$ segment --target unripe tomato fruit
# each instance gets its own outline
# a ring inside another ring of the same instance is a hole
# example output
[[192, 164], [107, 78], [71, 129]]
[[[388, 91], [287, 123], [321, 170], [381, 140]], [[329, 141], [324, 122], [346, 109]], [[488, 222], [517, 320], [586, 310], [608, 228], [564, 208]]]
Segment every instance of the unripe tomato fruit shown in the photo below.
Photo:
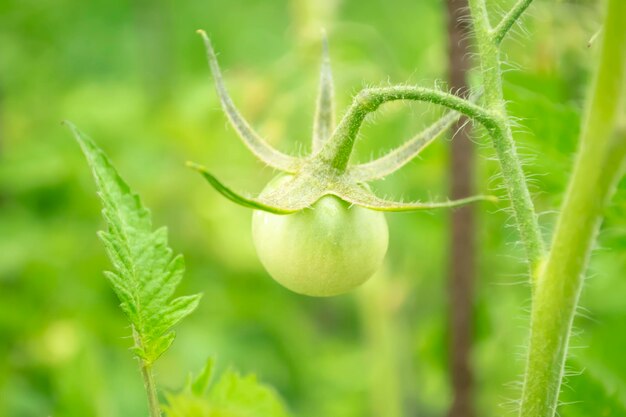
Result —
[[[371, 277], [381, 265], [388, 246], [388, 227], [383, 213], [352, 205], [332, 195], [327, 195], [318, 200], [313, 206], [293, 214], [278, 215], [263, 211], [254, 210], [252, 224], [253, 241], [262, 264], [275, 280], [292, 291], [309, 296], [332, 296], [346, 292], [358, 286]], [[268, 192], [280, 186], [290, 176], [283, 176], [269, 183], [264, 192]]]

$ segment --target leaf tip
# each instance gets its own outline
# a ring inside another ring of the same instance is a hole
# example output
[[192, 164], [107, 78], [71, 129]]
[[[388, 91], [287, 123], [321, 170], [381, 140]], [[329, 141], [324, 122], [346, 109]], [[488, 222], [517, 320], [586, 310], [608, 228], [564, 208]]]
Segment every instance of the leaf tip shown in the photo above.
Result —
[[78, 128], [70, 121], [66, 119], [65, 119], [60, 122], [60, 124], [63, 126], [68, 128], [73, 134], [77, 135], [78, 133]]
[[320, 30], [322, 45], [325, 48], [329, 47], [328, 46], [328, 34], [326, 28], [322, 27]]
[[200, 396], [204, 395], [211, 382], [213, 376], [215, 365], [215, 361], [213, 357], [209, 357], [206, 361], [204, 367], [201, 372], [197, 377], [193, 379], [190, 385], [191, 390], [196, 396]]
[[201, 29], [197, 29], [199, 30], [196, 30], [196, 33], [201, 36], [202, 40], [203, 40], [208, 53], [210, 57], [214, 58], [215, 54], [209, 37], [205, 31]]
[[201, 165], [192, 161], [186, 161], [185, 164], [185, 166], [196, 171], [203, 172], [207, 170]]
[[321, 35], [322, 57], [322, 62], [326, 64], [329, 64], [330, 60], [328, 36], [325, 28], [321, 28]]

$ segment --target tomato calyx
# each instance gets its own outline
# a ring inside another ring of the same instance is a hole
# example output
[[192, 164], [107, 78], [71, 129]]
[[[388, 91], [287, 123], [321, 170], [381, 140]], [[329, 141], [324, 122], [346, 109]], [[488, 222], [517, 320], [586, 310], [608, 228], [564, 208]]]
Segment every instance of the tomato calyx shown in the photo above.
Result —
[[496, 197], [480, 195], [458, 200], [448, 200], [436, 202], [403, 202], [386, 200], [376, 196], [363, 184], [395, 172], [413, 159], [432, 142], [444, 134], [461, 116], [456, 110], [449, 112], [436, 122], [400, 146], [378, 159], [362, 164], [352, 165], [348, 163], [359, 129], [366, 116], [388, 100], [417, 100], [430, 101], [442, 104], [440, 92], [417, 87], [413, 88], [404, 86], [362, 90], [336, 127], [334, 120], [334, 91], [327, 40], [323, 35], [321, 75], [314, 121], [312, 155], [302, 158], [287, 155], [273, 148], [253, 130], [237, 109], [227, 92], [211, 42], [204, 31], [198, 30], [205, 44], [208, 60], [222, 108], [234, 128], [244, 143], [257, 158], [277, 170], [292, 176], [279, 188], [255, 197], [243, 195], [230, 189], [200, 164], [189, 162], [188, 166], [198, 171], [217, 191], [230, 200], [242, 206], [275, 214], [288, 214], [295, 213], [310, 207], [326, 195], [334, 195], [351, 204], [378, 211], [412, 211], [454, 207], [482, 200], [496, 201]]

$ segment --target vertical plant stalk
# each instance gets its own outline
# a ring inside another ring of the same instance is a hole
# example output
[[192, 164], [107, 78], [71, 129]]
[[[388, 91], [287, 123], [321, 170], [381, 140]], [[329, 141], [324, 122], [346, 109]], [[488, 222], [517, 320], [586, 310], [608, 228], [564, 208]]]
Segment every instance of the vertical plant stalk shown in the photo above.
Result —
[[140, 360], [140, 365], [145, 388], [147, 393], [150, 417], [161, 417], [160, 407], [157, 394], [156, 387], [151, 366]]
[[480, 70], [483, 77], [483, 82], [485, 105], [497, 120], [498, 128], [489, 131], [498, 158], [516, 222], [526, 253], [531, 273], [531, 282], [536, 276], [536, 272], [544, 255], [544, 246], [538, 223], [537, 218], [514, 142], [503, 95], [502, 86], [499, 44], [513, 24], [532, 1], [526, 0], [520, 0], [511, 11], [495, 29], [491, 28], [484, 0], [469, 0], [469, 5], [471, 12], [474, 29], [477, 52], [480, 59]]
[[557, 224], [549, 254], [537, 281], [532, 308], [530, 341], [520, 413], [524, 417], [551, 417], [555, 414], [572, 324], [584, 280], [584, 275], [592, 247], [597, 235], [603, 211], [622, 172], [626, 148], [626, 135], [618, 137], [615, 130], [617, 115], [623, 105], [626, 74], [626, 26], [623, 21], [626, 11], [626, 2], [622, 0], [608, 0], [599, 62], [588, 101], [582, 128], [578, 155]]
[[[161, 417], [160, 404], [158, 399], [158, 395], [151, 364], [144, 359], [137, 357], [140, 367], [148, 402], [149, 417]], [[136, 346], [142, 347], [141, 339], [138, 333], [133, 326], [133, 336]]]
[[[450, 374], [454, 399], [448, 417], [474, 417], [472, 400], [474, 379], [470, 363], [470, 354], [472, 346], [473, 288], [475, 277], [475, 243], [474, 210], [472, 206], [467, 206], [451, 212], [451, 227], [449, 265], [449, 293], [450, 316], [449, 321], [450, 334], [449, 338]], [[466, 95], [468, 90], [466, 75], [470, 68], [468, 41], [469, 33], [468, 23], [463, 18], [467, 8], [467, 0], [447, 0], [448, 24], [448, 76], [451, 89]], [[450, 195], [453, 199], [466, 197], [474, 194], [474, 148], [469, 136], [471, 129], [466, 118], [461, 118], [451, 130], [456, 133], [450, 149], [451, 157], [450, 169], [451, 175], [451, 188]]]

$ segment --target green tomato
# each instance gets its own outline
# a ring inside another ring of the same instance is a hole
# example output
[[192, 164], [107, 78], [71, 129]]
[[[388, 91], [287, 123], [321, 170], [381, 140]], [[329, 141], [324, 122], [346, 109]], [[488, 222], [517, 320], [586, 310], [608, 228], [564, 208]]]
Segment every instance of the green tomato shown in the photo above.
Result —
[[[294, 292], [311, 296], [332, 296], [346, 292], [364, 283], [380, 268], [388, 246], [388, 227], [383, 213], [352, 205], [332, 195], [326, 195], [310, 207], [294, 214], [278, 215], [263, 211], [254, 211], [252, 225], [253, 240], [259, 257], [265, 268], [276, 281]], [[289, 177], [283, 176], [271, 182], [263, 192], [273, 190]]]

